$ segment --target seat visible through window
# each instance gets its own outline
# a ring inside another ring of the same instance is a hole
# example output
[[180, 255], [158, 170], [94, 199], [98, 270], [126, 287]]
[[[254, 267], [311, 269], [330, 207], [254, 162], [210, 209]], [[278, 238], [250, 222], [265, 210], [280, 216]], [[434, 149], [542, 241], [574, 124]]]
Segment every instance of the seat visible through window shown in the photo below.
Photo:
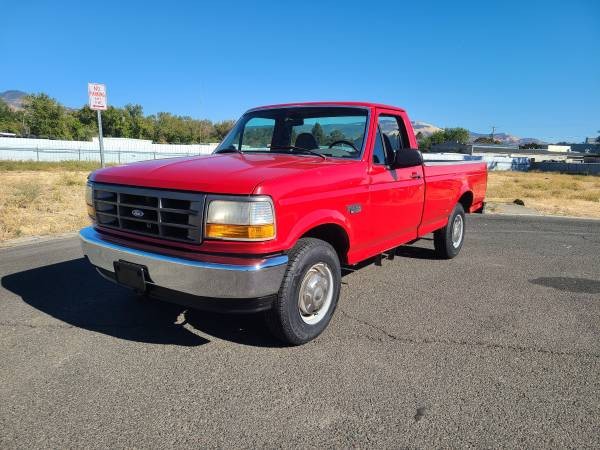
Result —
[[301, 133], [297, 136], [294, 146], [309, 150], [313, 150], [319, 148], [316, 138], [310, 133], [305, 132]]

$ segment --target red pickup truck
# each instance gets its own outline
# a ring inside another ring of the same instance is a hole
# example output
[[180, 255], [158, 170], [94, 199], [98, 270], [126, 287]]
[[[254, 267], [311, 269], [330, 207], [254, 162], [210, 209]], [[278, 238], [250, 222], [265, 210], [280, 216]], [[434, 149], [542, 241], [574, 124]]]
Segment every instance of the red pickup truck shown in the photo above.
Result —
[[352, 266], [433, 232], [435, 249], [440, 258], [454, 258], [462, 248], [465, 232], [465, 214], [482, 209], [487, 183], [486, 164], [478, 162], [424, 163], [407, 113], [400, 108], [372, 103], [339, 102], [283, 104], [256, 108], [245, 113], [212, 155], [158, 160], [102, 169], [90, 174], [85, 200], [94, 225], [80, 231], [84, 254], [104, 277], [147, 295], [201, 309], [235, 312], [263, 312], [268, 326], [277, 337], [290, 344], [302, 344], [317, 337], [329, 323], [340, 295], [342, 266]]

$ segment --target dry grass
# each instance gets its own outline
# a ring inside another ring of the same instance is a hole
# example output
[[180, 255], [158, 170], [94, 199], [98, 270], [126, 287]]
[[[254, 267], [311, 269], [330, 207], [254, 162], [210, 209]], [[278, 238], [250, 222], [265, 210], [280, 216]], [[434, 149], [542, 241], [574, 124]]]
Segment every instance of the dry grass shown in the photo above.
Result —
[[61, 172], [66, 171], [85, 171], [89, 172], [99, 168], [99, 164], [97, 162], [77, 161], [46, 162], [28, 161], [0, 161], [0, 172], [11, 171], [57, 171]]
[[489, 172], [488, 189], [486, 201], [493, 202], [513, 202], [516, 198], [524, 201], [526, 207], [530, 207], [544, 214], [563, 215], [600, 218], [600, 176], [573, 175], [543, 172]]
[[87, 216], [84, 197], [86, 177], [90, 171], [72, 171], [68, 172], [55, 170], [49, 171], [0, 171], [0, 242], [13, 238], [63, 233], [76, 230], [90, 223]]

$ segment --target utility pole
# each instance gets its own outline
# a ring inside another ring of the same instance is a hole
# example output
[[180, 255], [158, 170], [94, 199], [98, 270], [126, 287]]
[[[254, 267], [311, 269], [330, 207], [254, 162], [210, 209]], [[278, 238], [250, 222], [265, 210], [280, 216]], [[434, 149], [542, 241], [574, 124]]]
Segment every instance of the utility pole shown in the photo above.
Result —
[[491, 138], [493, 144], [494, 141], [494, 136], [496, 128], [496, 126], [492, 126], [491, 129], [492, 127]]

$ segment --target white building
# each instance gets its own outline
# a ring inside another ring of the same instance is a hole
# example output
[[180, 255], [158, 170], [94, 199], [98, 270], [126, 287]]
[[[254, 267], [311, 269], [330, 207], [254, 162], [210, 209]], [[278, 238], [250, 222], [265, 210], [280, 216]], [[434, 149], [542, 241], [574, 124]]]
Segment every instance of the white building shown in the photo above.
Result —
[[571, 151], [571, 146], [569, 145], [562, 145], [548, 144], [548, 146], [547, 150], [550, 152], [562, 153], [566, 153]]

